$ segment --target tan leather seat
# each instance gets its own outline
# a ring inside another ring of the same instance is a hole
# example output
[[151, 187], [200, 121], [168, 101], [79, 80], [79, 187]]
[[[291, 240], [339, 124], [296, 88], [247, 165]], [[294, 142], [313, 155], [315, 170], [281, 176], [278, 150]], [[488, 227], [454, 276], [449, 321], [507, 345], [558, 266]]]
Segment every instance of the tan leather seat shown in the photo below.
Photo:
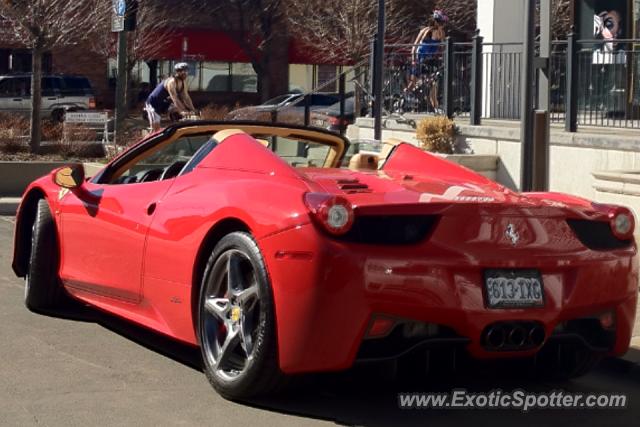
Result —
[[376, 170], [377, 168], [379, 158], [378, 155], [371, 153], [366, 153], [363, 152], [356, 154], [350, 159], [349, 164], [349, 169], [354, 170]]

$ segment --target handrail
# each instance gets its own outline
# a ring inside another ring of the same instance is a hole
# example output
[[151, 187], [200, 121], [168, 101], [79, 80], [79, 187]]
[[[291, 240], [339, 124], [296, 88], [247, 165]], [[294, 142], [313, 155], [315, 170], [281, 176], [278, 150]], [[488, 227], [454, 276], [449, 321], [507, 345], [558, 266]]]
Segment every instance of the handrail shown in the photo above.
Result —
[[598, 43], [636, 43], [640, 44], [640, 39], [612, 39], [608, 40], [600, 39], [591, 39], [593, 40], [585, 39], [580, 39], [582, 40], [577, 40], [577, 43], [587, 44]]

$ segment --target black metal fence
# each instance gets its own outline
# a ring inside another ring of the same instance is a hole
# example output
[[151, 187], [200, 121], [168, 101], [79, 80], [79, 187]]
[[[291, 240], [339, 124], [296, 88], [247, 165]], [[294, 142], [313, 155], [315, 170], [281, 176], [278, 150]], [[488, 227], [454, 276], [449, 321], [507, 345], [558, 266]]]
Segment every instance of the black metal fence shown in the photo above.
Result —
[[[386, 113], [427, 113], [469, 118], [472, 124], [479, 124], [481, 119], [520, 120], [522, 43], [484, 43], [478, 35], [471, 43], [453, 43], [449, 41], [428, 47], [430, 51], [420, 51], [414, 45], [387, 45], [385, 53], [385, 70], [383, 82], [383, 106]], [[578, 125], [587, 126], [640, 128], [640, 39], [610, 41], [576, 40], [570, 35], [568, 40], [553, 42], [550, 60], [550, 116], [553, 123], [565, 123], [567, 130], [575, 131]]]
[[[383, 114], [425, 113], [469, 119], [470, 124], [480, 124], [482, 119], [520, 120], [522, 74], [521, 69], [523, 47], [521, 43], [484, 43], [482, 37], [476, 35], [472, 42], [454, 43], [449, 39], [445, 42], [433, 44], [422, 50], [413, 45], [386, 45], [385, 50], [382, 100]], [[580, 126], [640, 128], [640, 39], [607, 41], [579, 40], [570, 35], [567, 40], [553, 42], [549, 62], [550, 96], [550, 119], [553, 123], [564, 124], [566, 130], [574, 132]], [[340, 113], [335, 122], [343, 133], [349, 121], [360, 115], [370, 114], [374, 100], [370, 76], [370, 59], [366, 59], [313, 92], [323, 92], [328, 87], [339, 87]], [[312, 93], [290, 104], [271, 112], [271, 120], [321, 126], [326, 126], [326, 121], [312, 110]], [[352, 97], [355, 101], [346, 103]]]

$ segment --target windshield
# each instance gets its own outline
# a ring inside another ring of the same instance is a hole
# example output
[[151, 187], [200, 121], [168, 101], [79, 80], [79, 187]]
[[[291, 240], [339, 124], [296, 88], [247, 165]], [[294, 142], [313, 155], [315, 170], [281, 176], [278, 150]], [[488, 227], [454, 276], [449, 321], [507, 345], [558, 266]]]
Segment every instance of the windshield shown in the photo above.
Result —
[[114, 184], [127, 184], [170, 179], [187, 173], [215, 152], [211, 137], [224, 138], [219, 132], [228, 132], [232, 134], [243, 132], [255, 138], [256, 142], [273, 152], [293, 167], [310, 167], [333, 168], [339, 167], [345, 152], [349, 147], [349, 142], [342, 136], [329, 132], [296, 126], [292, 126], [228, 122], [211, 122], [199, 124], [187, 124], [177, 127], [172, 131], [149, 138], [148, 142], [137, 145], [111, 163], [104, 174], [98, 175], [95, 182]]
[[268, 142], [268, 146], [272, 151], [289, 164], [294, 167], [322, 167], [326, 165], [327, 158], [331, 151], [331, 146], [303, 138], [287, 137], [263, 135], [255, 136], [257, 138]]

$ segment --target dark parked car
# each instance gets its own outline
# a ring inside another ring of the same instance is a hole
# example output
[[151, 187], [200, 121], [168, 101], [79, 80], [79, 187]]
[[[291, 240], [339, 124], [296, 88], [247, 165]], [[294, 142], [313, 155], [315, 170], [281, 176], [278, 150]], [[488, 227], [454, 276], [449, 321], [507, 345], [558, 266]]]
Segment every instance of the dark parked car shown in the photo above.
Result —
[[317, 93], [311, 94], [291, 93], [279, 96], [269, 100], [260, 105], [245, 107], [231, 111], [226, 118], [232, 120], [253, 120], [268, 121], [272, 120], [272, 114], [276, 113], [279, 121], [304, 123], [305, 96], [309, 97], [310, 110], [315, 111], [329, 107], [339, 101], [339, 95], [331, 93]]
[[345, 97], [344, 110], [344, 114], [341, 118], [340, 109], [340, 103], [339, 101], [325, 109], [314, 111], [311, 116], [311, 125], [317, 127], [324, 128], [329, 130], [338, 132], [342, 129], [346, 129], [347, 125], [354, 123], [355, 119], [355, 100], [354, 96]]

